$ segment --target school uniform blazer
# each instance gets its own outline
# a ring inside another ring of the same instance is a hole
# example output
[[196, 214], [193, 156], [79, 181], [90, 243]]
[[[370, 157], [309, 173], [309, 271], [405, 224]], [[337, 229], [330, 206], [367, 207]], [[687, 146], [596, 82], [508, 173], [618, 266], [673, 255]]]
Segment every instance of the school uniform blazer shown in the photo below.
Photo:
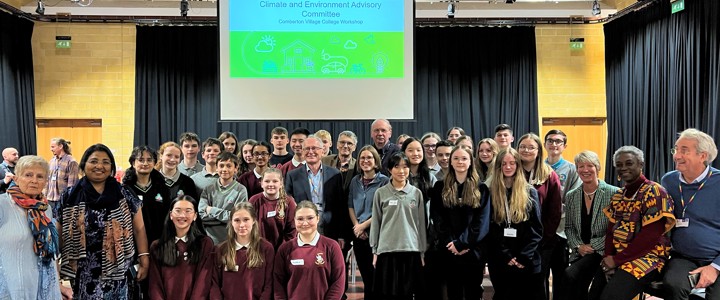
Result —
[[[335, 239], [343, 238], [349, 240], [352, 234], [352, 226], [349, 217], [347, 205], [347, 193], [344, 192], [343, 185], [342, 176], [339, 170], [326, 166], [322, 166], [323, 182], [323, 195], [324, 207], [323, 216], [319, 216], [326, 221], [323, 227], [324, 235], [330, 238]], [[285, 183], [286, 193], [292, 196], [298, 203], [304, 200], [312, 200], [312, 194], [306, 166], [303, 166], [287, 173]]]
[[[591, 218], [591, 236], [590, 245], [599, 255], [604, 255], [605, 241], [608, 220], [603, 211], [609, 204], [612, 197], [620, 188], [608, 184], [600, 179], [598, 188], [595, 193], [592, 205]], [[581, 236], [581, 218], [584, 208], [584, 200], [582, 184], [568, 192], [565, 201], [566, 219], [565, 230], [568, 240], [568, 247], [571, 251], [570, 259], [572, 261], [579, 258], [577, 247], [583, 243]]]

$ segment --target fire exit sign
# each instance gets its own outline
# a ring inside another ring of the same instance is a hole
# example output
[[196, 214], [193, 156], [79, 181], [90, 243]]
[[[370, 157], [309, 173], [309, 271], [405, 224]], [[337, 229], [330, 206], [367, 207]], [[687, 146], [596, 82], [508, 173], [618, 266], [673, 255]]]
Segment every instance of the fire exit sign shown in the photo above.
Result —
[[685, 5], [684, 0], [678, 0], [671, 3], [671, 13], [673, 13], [673, 14], [684, 10], [685, 9]]
[[56, 36], [56, 48], [62, 49], [66, 49], [71, 48], [71, 37], [69, 36]]

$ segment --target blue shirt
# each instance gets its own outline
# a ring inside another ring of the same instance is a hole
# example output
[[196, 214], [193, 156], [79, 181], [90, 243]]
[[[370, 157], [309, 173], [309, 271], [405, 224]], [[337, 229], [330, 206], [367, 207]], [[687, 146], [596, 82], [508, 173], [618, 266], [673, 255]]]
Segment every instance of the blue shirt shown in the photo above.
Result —
[[323, 190], [323, 167], [321, 164], [319, 171], [314, 175], [310, 168], [306, 163], [306, 170], [308, 175], [308, 179], [310, 187], [312, 202], [317, 205], [320, 215], [324, 211]]
[[348, 202], [348, 207], [354, 209], [355, 215], [359, 223], [362, 223], [371, 218], [372, 214], [372, 204], [373, 198], [377, 189], [385, 185], [389, 182], [389, 178], [381, 173], [377, 173], [370, 183], [368, 185], [366, 189], [362, 182], [363, 174], [357, 174], [350, 182]]

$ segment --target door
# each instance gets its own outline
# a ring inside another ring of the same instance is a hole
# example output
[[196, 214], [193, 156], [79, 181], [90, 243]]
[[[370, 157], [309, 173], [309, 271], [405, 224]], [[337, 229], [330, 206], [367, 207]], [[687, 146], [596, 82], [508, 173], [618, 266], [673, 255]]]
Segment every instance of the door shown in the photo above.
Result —
[[563, 158], [574, 163], [574, 158], [580, 151], [589, 150], [594, 152], [599, 156], [601, 168], [598, 179], [604, 179], [606, 172], [605, 168], [607, 141], [607, 126], [605, 118], [543, 118], [540, 138], [543, 139], [545, 134], [550, 130], [555, 129], [562, 130], [567, 136], [567, 143], [566, 148], [563, 153]]
[[53, 138], [63, 138], [69, 143], [72, 155], [79, 162], [85, 150], [91, 145], [102, 142], [102, 121], [98, 119], [37, 119], [37, 154], [49, 161], [53, 155], [50, 149], [50, 140]]

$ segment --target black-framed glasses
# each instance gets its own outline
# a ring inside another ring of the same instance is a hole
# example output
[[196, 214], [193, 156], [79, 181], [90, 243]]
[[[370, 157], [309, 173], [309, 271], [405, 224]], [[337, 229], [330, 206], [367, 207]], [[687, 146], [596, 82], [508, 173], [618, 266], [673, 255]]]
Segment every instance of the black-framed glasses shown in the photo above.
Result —
[[564, 140], [560, 139], [554, 139], [548, 138], [547, 140], [546, 138], [546, 143], [552, 145], [557, 145], [559, 146], [564, 144], [565, 143]]

